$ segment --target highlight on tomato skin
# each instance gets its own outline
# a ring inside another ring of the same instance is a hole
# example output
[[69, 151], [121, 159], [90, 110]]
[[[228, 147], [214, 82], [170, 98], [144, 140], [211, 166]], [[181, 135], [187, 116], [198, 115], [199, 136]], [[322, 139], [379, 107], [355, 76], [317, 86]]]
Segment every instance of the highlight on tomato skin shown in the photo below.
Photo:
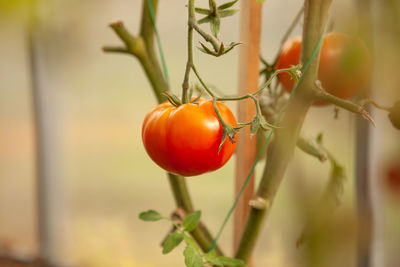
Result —
[[[360, 93], [368, 84], [371, 74], [371, 57], [368, 48], [360, 39], [341, 33], [332, 32], [325, 35], [323, 41], [321, 49], [318, 76], [324, 89], [329, 93], [337, 97], [344, 99], [348, 99], [353, 97]], [[300, 63], [300, 59], [302, 42], [301, 37], [296, 37], [289, 40], [283, 45], [276, 65], [276, 69], [280, 69], [287, 68]], [[294, 86], [294, 82], [290, 74], [285, 72], [278, 75], [279, 81], [285, 91], [291, 92]], [[321, 101], [315, 101], [313, 106], [323, 106], [329, 104]]]
[[[218, 153], [218, 149], [222, 138], [222, 126], [215, 112], [212, 101], [200, 99], [198, 103], [187, 103], [176, 107], [167, 101], [158, 105], [147, 114], [144, 120], [142, 128], [142, 141], [147, 153], [156, 164], [168, 172], [184, 176], [193, 176], [217, 170], [224, 165], [230, 159], [236, 148], [236, 142], [232, 143], [228, 137]], [[224, 121], [235, 128], [237, 125], [236, 119], [228, 107], [224, 103], [217, 102], [217, 106]], [[237, 140], [237, 134], [234, 139]]]

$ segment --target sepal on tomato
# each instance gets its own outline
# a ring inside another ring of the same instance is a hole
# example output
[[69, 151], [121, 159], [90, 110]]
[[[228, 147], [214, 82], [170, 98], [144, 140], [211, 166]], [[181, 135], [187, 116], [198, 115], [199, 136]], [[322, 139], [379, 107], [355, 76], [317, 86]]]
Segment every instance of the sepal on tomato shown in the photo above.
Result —
[[222, 147], [225, 142], [227, 137], [229, 138], [229, 140], [232, 144], [236, 143], [235, 136], [238, 131], [241, 127], [237, 127], [237, 128], [231, 126], [225, 123], [222, 127], [223, 127], [222, 134], [221, 142], [218, 149], [218, 151], [219, 153], [222, 148]]
[[176, 107], [182, 105], [182, 101], [175, 95], [170, 93], [171, 92], [166, 91], [162, 94], [166, 96], [168, 101], [173, 105]]

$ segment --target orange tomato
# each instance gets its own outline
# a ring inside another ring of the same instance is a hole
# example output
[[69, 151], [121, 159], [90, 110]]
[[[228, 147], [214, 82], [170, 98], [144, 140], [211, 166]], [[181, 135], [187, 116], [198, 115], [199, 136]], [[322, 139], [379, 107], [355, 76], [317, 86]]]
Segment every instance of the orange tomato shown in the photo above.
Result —
[[[351, 98], [365, 88], [369, 80], [371, 72], [371, 60], [369, 52], [365, 44], [359, 39], [340, 33], [329, 33], [324, 36], [321, 50], [318, 74], [318, 78], [326, 91], [335, 96], [344, 99]], [[276, 69], [288, 68], [294, 65], [299, 64], [301, 51], [302, 41], [300, 37], [296, 37], [286, 42], [282, 48], [276, 65]], [[278, 74], [278, 77], [283, 89], [289, 93], [293, 90], [294, 82], [289, 73], [285, 73]], [[327, 103], [316, 101], [313, 105], [326, 105]]]
[[[158, 105], [146, 115], [143, 123], [142, 132], [142, 138], [144, 146], [148, 154], [154, 162], [167, 171], [176, 174], [184, 176], [191, 176], [198, 175], [216, 170], [223, 166], [231, 157], [236, 147], [236, 143], [232, 143], [227, 137], [219, 153], [218, 150], [222, 137], [222, 126], [215, 112], [212, 101], [201, 100], [199, 102], [183, 104], [177, 107], [167, 101]], [[228, 107], [222, 103], [217, 102], [217, 106], [224, 121], [233, 127], [237, 126], [236, 119]], [[234, 136], [236, 141], [237, 135]]]

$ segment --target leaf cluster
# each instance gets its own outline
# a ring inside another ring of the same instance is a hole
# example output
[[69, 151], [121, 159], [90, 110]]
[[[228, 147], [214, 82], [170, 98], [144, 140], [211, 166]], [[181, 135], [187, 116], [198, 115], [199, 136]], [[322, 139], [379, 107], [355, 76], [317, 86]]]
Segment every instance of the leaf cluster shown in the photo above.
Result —
[[188, 267], [202, 267], [207, 264], [222, 267], [227, 266], [236, 267], [244, 264], [245, 263], [241, 260], [223, 256], [218, 256], [214, 250], [212, 250], [207, 253], [203, 254], [189, 233], [196, 229], [200, 221], [201, 215], [201, 211], [197, 211], [186, 216], [181, 225], [178, 225], [168, 218], [161, 216], [156, 210], [149, 210], [139, 214], [139, 218], [144, 221], [153, 221], [166, 220], [171, 222], [175, 227], [175, 232], [170, 233], [162, 245], [163, 249], [161, 253], [168, 254], [177, 247], [184, 241], [186, 246], [183, 252], [185, 265]]

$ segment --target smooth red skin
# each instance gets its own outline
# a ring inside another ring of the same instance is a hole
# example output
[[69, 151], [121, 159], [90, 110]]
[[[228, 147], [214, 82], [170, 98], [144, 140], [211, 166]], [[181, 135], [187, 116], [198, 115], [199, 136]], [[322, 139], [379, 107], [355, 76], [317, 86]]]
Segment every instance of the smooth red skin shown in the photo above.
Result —
[[[321, 52], [319, 65], [318, 78], [326, 91], [333, 95], [343, 99], [351, 98], [361, 91], [367, 84], [369, 80], [371, 71], [371, 61], [369, 52], [366, 46], [361, 40], [339, 33], [329, 33], [324, 36]], [[284, 44], [277, 62], [276, 69], [288, 68], [295, 65], [299, 64], [302, 44], [301, 37], [295, 37]], [[346, 71], [343, 67], [342, 61], [344, 52], [349, 46], [356, 47], [360, 56], [357, 67], [350, 72]], [[278, 75], [279, 80], [284, 90], [288, 92], [293, 90], [294, 82], [289, 73], [284, 72]], [[320, 106], [329, 104], [321, 101], [315, 101], [313, 105]]]
[[[144, 146], [148, 154], [155, 163], [168, 172], [184, 176], [193, 176], [216, 170], [223, 166], [230, 158], [234, 152], [236, 147], [236, 143], [231, 143], [228, 137], [225, 141], [219, 153], [218, 149], [222, 136], [222, 127], [215, 112], [212, 101], [207, 101], [201, 100], [197, 103], [193, 103], [183, 104], [178, 107], [174, 106], [167, 101], [157, 106], [147, 114], [143, 123], [142, 132], [142, 138]], [[226, 105], [218, 102], [217, 105], [222, 117], [227, 124], [236, 127], [237, 125], [235, 117]]]

